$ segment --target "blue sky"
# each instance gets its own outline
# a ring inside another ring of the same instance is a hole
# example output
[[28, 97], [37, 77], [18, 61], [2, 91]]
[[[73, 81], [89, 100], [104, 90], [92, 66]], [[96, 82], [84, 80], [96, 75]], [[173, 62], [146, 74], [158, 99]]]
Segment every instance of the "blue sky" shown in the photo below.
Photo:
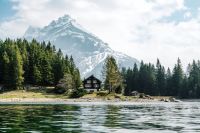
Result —
[[184, 67], [193, 59], [200, 59], [200, 37], [199, 39], [200, 31], [200, 0], [0, 0], [0, 38], [4, 39], [7, 37], [13, 38], [22, 37], [28, 27], [28, 26], [41, 27], [47, 25], [52, 21], [65, 14], [69, 14], [73, 18], [86, 29], [108, 43], [113, 49], [127, 54], [140, 60], [143, 60], [147, 62], [155, 62], [158, 57], [165, 66], [173, 66], [179, 56], [182, 60]]
[[185, 5], [192, 10], [197, 10], [200, 6], [200, 1], [198, 0], [185, 0]]
[[15, 11], [12, 9], [13, 3], [8, 0], [0, 0], [0, 21], [5, 21], [5, 20], [10, 18], [11, 17], [15, 14]]
[[[11, 18], [15, 15], [16, 11], [13, 9], [13, 5], [14, 6], [19, 2], [14, 2], [10, 0], [0, 0], [0, 22], [7, 20]], [[184, 5], [187, 7], [191, 14], [191, 17], [188, 17], [190, 18], [198, 16], [197, 15], [198, 10], [200, 10], [200, 0], [184, 0]], [[170, 16], [163, 18], [162, 17], [162, 21], [174, 21], [176, 22], [188, 20], [189, 19], [184, 17], [186, 16], [183, 15], [187, 12], [184, 10], [180, 10], [175, 12]]]
[[[173, 21], [177, 22], [177, 23], [182, 21], [186, 21], [195, 17], [197, 17], [198, 10], [200, 10], [200, 0], [185, 0], [184, 3], [185, 7], [186, 5], [187, 10], [180, 10], [175, 12], [169, 16], [162, 19], [162, 20], [167, 21]], [[190, 16], [189, 16], [185, 16], [186, 13], [188, 13], [188, 15], [190, 14]]]

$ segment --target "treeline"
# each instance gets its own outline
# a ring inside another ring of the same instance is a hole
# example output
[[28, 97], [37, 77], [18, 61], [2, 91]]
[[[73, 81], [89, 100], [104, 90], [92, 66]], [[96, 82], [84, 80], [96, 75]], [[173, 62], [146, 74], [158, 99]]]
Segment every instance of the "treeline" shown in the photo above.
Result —
[[131, 95], [131, 92], [136, 91], [143, 93], [150, 94], [148, 95], [165, 96], [174, 96], [182, 98], [200, 98], [200, 61], [193, 61], [193, 63], [188, 65], [187, 70], [188, 71], [184, 72], [181, 65], [181, 61], [179, 58], [172, 71], [169, 68], [165, 69], [165, 67], [161, 65], [160, 61], [158, 59], [155, 67], [152, 63], [145, 64], [142, 60], [139, 67], [135, 64], [133, 68], [125, 69], [123, 67], [122, 74], [123, 76], [126, 81], [126, 86], [124, 91], [125, 95]]
[[[76, 67], [72, 57], [64, 56], [60, 49], [58, 50], [49, 42], [47, 43], [43, 42], [39, 43], [35, 39], [30, 42], [24, 39], [10, 40], [12, 39], [7, 39], [4, 41], [0, 40], [0, 85], [8, 89], [20, 89], [27, 85], [53, 86], [57, 86], [57, 88], [64, 88], [73, 89], [78, 88], [81, 84], [80, 74], [78, 68]], [[104, 84], [104, 89], [106, 89], [110, 92], [120, 93], [124, 93], [126, 95], [130, 95], [134, 91], [151, 95], [162, 96], [173, 96], [183, 98], [200, 98], [200, 61], [194, 61], [188, 65], [186, 73], [182, 70], [181, 61], [179, 58], [172, 71], [168, 68], [166, 69], [158, 59], [156, 65], [150, 63], [146, 64], [142, 60], [139, 67], [135, 64], [133, 68], [126, 69], [124, 68], [120, 71], [114, 58], [112, 56], [107, 58], [104, 64], [103, 70]]]
[[6, 88], [13, 89], [19, 89], [26, 85], [34, 85], [49, 86], [56, 85], [59, 81], [59, 80], [63, 78], [65, 74], [70, 74], [73, 78], [76, 87], [80, 86], [81, 82], [79, 70], [77, 69], [75, 65], [72, 57], [64, 56], [59, 48], [58, 52], [55, 47], [50, 42], [46, 43], [44, 42], [40, 43], [35, 40], [33, 40], [30, 42], [24, 39], [10, 40], [12, 39], [7, 39], [4, 41], [0, 41], [0, 84], [4, 85]]

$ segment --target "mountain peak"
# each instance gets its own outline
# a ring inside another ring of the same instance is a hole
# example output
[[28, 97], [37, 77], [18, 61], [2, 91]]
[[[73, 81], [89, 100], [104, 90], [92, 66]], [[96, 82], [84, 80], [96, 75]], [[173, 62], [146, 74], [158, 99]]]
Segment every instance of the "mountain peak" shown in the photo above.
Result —
[[69, 14], [65, 14], [61, 17], [59, 18], [63, 19], [71, 19], [72, 18]]
[[75, 23], [75, 19], [71, 18], [70, 16], [66, 14], [67, 15], [65, 15], [61, 17], [60, 17], [56, 20], [51, 21], [51, 23], [47, 26], [45, 26], [45, 28], [54, 27], [59, 27], [68, 25], [68, 26], [72, 24], [73, 23]]
[[91, 33], [86, 30], [80, 25], [72, 18], [68, 15], [64, 15], [56, 20], [54, 20], [48, 25], [38, 30], [32, 29], [31, 27], [29, 28], [24, 36], [26, 39], [30, 40], [34, 38], [39, 41], [49, 41], [58, 48], [62, 48], [61, 49], [65, 54], [72, 55], [74, 59], [76, 64], [80, 70], [82, 77], [89, 76], [87, 75], [94, 74], [99, 78], [101, 77], [101, 70], [104, 62], [107, 56], [111, 55], [115, 57], [118, 63], [122, 67], [132, 67], [134, 64], [139, 62], [135, 59], [124, 54], [115, 51], [110, 48], [107, 44], [97, 37]]
[[58, 18], [58, 21], [64, 21], [68, 22], [75, 21], [70, 15], [66, 14], [63, 16]]

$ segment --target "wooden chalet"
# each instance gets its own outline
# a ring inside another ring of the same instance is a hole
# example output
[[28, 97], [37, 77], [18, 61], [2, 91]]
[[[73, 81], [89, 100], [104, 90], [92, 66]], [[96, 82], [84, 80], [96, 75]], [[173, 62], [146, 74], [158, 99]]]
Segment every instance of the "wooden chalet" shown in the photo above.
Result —
[[101, 84], [102, 82], [98, 79], [92, 75], [87, 78], [83, 80], [83, 84], [84, 90], [85, 88], [88, 92], [92, 92], [99, 91], [100, 87], [101, 89]]

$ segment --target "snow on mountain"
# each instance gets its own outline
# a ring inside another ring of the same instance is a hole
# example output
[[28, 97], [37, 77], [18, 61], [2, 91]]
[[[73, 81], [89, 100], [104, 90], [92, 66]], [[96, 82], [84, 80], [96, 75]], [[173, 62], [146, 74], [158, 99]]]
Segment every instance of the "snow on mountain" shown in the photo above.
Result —
[[81, 73], [82, 77], [86, 77], [92, 74], [96, 75], [99, 79], [101, 77], [102, 67], [105, 60], [107, 56], [111, 55], [115, 57], [116, 60], [120, 67], [133, 67], [134, 63], [135, 63], [139, 64], [137, 60], [136, 59], [119, 52], [117, 52], [113, 50], [109, 47], [107, 43], [104, 42], [94, 35], [86, 30], [73, 19], [68, 15], [64, 15], [63, 17], [58, 18], [58, 20], [56, 20], [52, 21], [49, 25], [44, 27], [40, 29], [40, 28], [29, 27], [25, 33], [24, 37], [29, 40], [31, 40], [34, 38], [39, 41], [51, 41], [51, 43], [57, 47], [62, 49], [63, 53], [70, 55], [72, 55]]

